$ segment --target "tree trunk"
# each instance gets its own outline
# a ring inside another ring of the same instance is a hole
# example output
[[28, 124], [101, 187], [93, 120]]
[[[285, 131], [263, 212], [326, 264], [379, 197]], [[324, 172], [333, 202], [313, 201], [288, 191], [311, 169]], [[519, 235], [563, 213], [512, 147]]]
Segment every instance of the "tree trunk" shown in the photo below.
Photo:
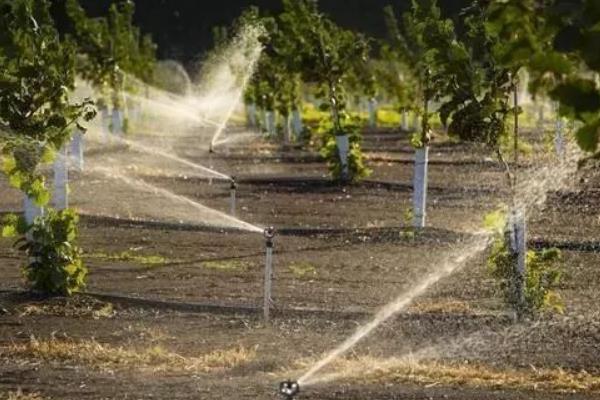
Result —
[[407, 131], [409, 130], [408, 125], [408, 117], [407, 112], [404, 108], [402, 111], [401, 122], [401, 128], [403, 131]]

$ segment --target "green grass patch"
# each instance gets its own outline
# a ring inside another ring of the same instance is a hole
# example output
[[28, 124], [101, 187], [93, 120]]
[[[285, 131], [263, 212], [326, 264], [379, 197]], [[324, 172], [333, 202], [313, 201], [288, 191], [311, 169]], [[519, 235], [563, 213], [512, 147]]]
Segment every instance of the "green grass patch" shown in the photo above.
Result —
[[90, 259], [99, 259], [109, 261], [127, 262], [145, 265], [146, 266], [160, 266], [174, 261], [159, 255], [148, 255], [138, 254], [135, 252], [130, 250], [117, 253], [101, 253], [103, 252], [87, 254], [83, 257]]
[[292, 263], [288, 268], [291, 273], [297, 278], [309, 278], [313, 277], [317, 275], [317, 271], [316, 267], [312, 264], [308, 262], [300, 262], [296, 263]]
[[248, 269], [250, 265], [248, 262], [241, 261], [237, 260], [221, 260], [217, 261], [209, 261], [201, 263], [201, 267], [208, 269], [222, 271], [244, 271]]

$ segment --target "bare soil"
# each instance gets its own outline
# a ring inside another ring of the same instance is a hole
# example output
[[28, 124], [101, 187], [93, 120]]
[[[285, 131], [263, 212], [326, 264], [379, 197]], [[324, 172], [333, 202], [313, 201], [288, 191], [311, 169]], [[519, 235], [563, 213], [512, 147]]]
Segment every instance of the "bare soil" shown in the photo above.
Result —
[[[0, 241], [0, 393], [37, 393], [44, 398], [67, 399], [145, 398], [274, 399], [277, 383], [286, 378], [298, 378], [315, 360], [341, 342], [378, 309], [435, 270], [482, 226], [482, 217], [508, 197], [502, 168], [480, 147], [441, 140], [433, 145], [428, 206], [428, 229], [413, 233], [407, 213], [411, 203], [411, 155], [406, 134], [382, 130], [366, 134], [365, 143], [373, 174], [366, 182], [342, 186], [328, 180], [326, 167], [316, 153], [284, 148], [261, 140], [219, 148], [211, 156], [191, 137], [168, 142], [174, 154], [238, 178], [237, 217], [258, 226], [275, 226], [274, 320], [267, 326], [261, 320], [264, 239], [261, 234], [238, 231], [231, 223], [214, 224], [214, 218], [152, 193], [132, 189], [106, 177], [73, 173], [73, 206], [82, 210], [81, 243], [90, 272], [87, 293], [70, 299], [37, 297], [25, 291], [19, 267], [23, 259], [6, 238]], [[544, 369], [578, 376], [600, 377], [600, 213], [600, 174], [592, 163], [576, 173], [570, 186], [551, 193], [545, 206], [534, 214], [529, 222], [530, 245], [562, 247], [566, 276], [559, 292], [565, 303], [564, 315], [550, 314], [517, 324], [506, 310], [487, 271], [486, 254], [480, 254], [447, 279], [442, 280], [352, 350], [349, 361], [369, 357], [383, 361], [434, 347], [435, 355], [426, 359], [451, 365], [480, 365], [494, 370], [527, 373]], [[563, 389], [482, 382], [473, 377], [459, 377], [448, 383], [380, 373], [375, 381], [363, 381], [370, 371], [365, 367], [342, 379], [305, 389], [299, 399], [594, 399], [600, 397], [600, 386]], [[121, 146], [90, 150], [87, 161], [93, 166], [106, 160], [137, 179], [228, 214], [229, 182], [166, 162]], [[99, 354], [85, 359], [76, 355], [81, 343], [100, 344], [107, 353], [119, 348], [143, 354], [149, 349], [162, 354], [175, 354], [184, 361], [238, 347], [252, 350], [254, 354], [223, 367], [197, 371], [170, 364], [157, 369], [157, 358], [128, 362], [125, 356], [109, 362]], [[20, 196], [0, 179], [0, 212], [20, 211]], [[73, 345], [74, 354], [14, 350], [33, 342]], [[516, 169], [522, 174], [548, 160], [536, 153]]]

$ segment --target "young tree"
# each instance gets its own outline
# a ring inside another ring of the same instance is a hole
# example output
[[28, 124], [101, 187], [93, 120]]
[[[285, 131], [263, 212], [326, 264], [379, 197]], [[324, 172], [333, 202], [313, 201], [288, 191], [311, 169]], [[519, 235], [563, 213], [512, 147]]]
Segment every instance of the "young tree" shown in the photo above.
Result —
[[[485, 1], [475, 1], [460, 13], [462, 32], [455, 34], [453, 40], [438, 41], [434, 36], [427, 37], [426, 46], [439, 50], [434, 61], [437, 67], [432, 77], [433, 81], [439, 82], [444, 98], [440, 113], [443, 122], [451, 119], [448, 132], [466, 141], [484, 143], [497, 154], [499, 160], [505, 167], [508, 184], [512, 194], [509, 217], [505, 227], [505, 232], [494, 247], [490, 261], [495, 276], [500, 278], [507, 298], [519, 316], [540, 307], [552, 286], [556, 284], [560, 276], [554, 264], [559, 255], [556, 251], [540, 252], [527, 252], [526, 217], [526, 207], [517, 197], [515, 186], [516, 179], [505, 160], [501, 146], [502, 139], [508, 137], [508, 118], [514, 115], [517, 130], [520, 109], [516, 100], [517, 83], [516, 78], [521, 70], [527, 65], [529, 56], [516, 50], [531, 46], [531, 36], [525, 31], [492, 24], [489, 3]], [[515, 134], [515, 152], [518, 152], [518, 130]], [[538, 26], [540, 33], [544, 26]]]
[[50, 195], [46, 187], [44, 176], [40, 173], [39, 166], [52, 160], [56, 153], [70, 140], [73, 125], [84, 131], [78, 120], [83, 119], [89, 122], [95, 115], [93, 103], [89, 100], [76, 104], [69, 101], [69, 90], [74, 88], [75, 69], [75, 50], [70, 43], [61, 41], [49, 13], [49, 4], [47, 0], [0, 0], [0, 132], [0, 150], [4, 160], [3, 168], [11, 185], [25, 193], [25, 212], [23, 217], [10, 216], [6, 219], [3, 231], [4, 236], [27, 235], [17, 243], [29, 255], [29, 263], [24, 267], [25, 275], [33, 288], [52, 294], [69, 294], [83, 287], [86, 270], [80, 258], [80, 252], [75, 243], [77, 216], [70, 210], [44, 212], [43, 208], [49, 203]]
[[447, 83], [440, 79], [439, 60], [446, 51], [447, 47], [454, 39], [453, 23], [449, 20], [444, 18], [435, 0], [413, 0], [411, 11], [404, 15], [402, 25], [399, 24], [391, 8], [386, 8], [386, 19], [393, 45], [396, 47], [397, 57], [402, 58], [416, 84], [416, 97], [421, 103], [420, 107], [416, 106], [422, 118], [420, 131], [413, 136], [412, 143], [415, 148], [415, 162], [413, 182], [413, 225], [416, 229], [425, 227], [426, 221], [426, 206], [428, 171], [429, 145], [431, 138], [431, 133], [430, 119], [432, 115], [430, 108], [431, 100], [440, 99], [444, 92]]
[[[80, 56], [77, 65], [77, 73], [93, 85], [100, 94], [99, 105], [103, 118], [106, 133], [110, 124], [115, 135], [123, 134], [125, 126], [123, 90], [126, 86], [126, 78], [127, 74], [137, 77], [147, 84], [152, 81], [156, 61], [155, 57], [156, 47], [149, 35], [142, 36], [139, 29], [133, 25], [133, 17], [135, 9], [133, 2], [126, 0], [111, 5], [107, 17], [89, 18], [77, 0], [66, 0], [66, 7], [67, 13], [73, 24], [73, 38]], [[109, 116], [109, 102], [113, 106], [112, 117]], [[111, 101], [106, 100], [110, 97]]]
[[281, 17], [285, 24], [285, 34], [294, 40], [291, 52], [297, 55], [303, 81], [317, 84], [319, 88], [317, 95], [323, 102], [321, 108], [329, 112], [332, 120], [326, 130], [325, 142], [322, 152], [329, 161], [332, 174], [341, 181], [356, 180], [368, 174], [368, 170], [364, 167], [360, 147], [361, 137], [360, 128], [349, 116], [346, 111], [345, 81], [351, 72], [367, 61], [369, 49], [366, 39], [362, 36], [339, 27], [318, 10], [317, 2], [313, 0], [284, 0], [284, 12]]

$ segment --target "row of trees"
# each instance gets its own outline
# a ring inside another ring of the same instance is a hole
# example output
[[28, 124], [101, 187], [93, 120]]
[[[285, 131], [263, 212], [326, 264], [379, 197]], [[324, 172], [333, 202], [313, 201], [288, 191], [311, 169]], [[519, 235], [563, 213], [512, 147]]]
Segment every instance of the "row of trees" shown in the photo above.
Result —
[[302, 103], [301, 92], [302, 85], [309, 85], [315, 88], [315, 94], [320, 103], [320, 110], [328, 113], [329, 117], [320, 128], [323, 143], [322, 152], [329, 162], [333, 176], [344, 181], [356, 180], [367, 175], [368, 171], [364, 166], [360, 149], [361, 131], [358, 122], [351, 117], [347, 111], [348, 93], [356, 86], [366, 86], [372, 79], [368, 65], [370, 47], [367, 39], [360, 34], [341, 28], [319, 10], [315, 0], [283, 0], [283, 12], [276, 16], [264, 16], [255, 8], [248, 10], [242, 19], [260, 24], [267, 29], [263, 38], [264, 50], [256, 71], [246, 91], [245, 99], [253, 115], [256, 106], [264, 112], [265, 126], [270, 135], [274, 135], [276, 130], [275, 112], [282, 116], [285, 141], [289, 143], [292, 130], [299, 136], [302, 130], [300, 116]]
[[[510, 169], [506, 153], [506, 144], [512, 141], [515, 163], [519, 153], [519, 116], [523, 112], [518, 102], [519, 78], [525, 74], [530, 77], [529, 90], [533, 95], [548, 98], [556, 102], [560, 116], [580, 123], [575, 137], [582, 150], [596, 152], [600, 138], [600, 91], [597, 80], [600, 64], [597, 48], [597, 25], [600, 20], [600, 9], [594, 0], [475, 0], [457, 15], [444, 17], [436, 0], [413, 0], [410, 11], [398, 18], [392, 6], [384, 10], [389, 39], [372, 48], [364, 37], [340, 28], [318, 11], [316, 1], [284, 1], [284, 12], [276, 17], [262, 19], [254, 9], [254, 16], [268, 28], [269, 35], [265, 42], [266, 50], [245, 100], [264, 109], [269, 120], [277, 106], [286, 121], [290, 111], [298, 108], [301, 101], [298, 90], [300, 84], [315, 85], [323, 109], [331, 113], [326, 125], [323, 153], [331, 161], [333, 176], [343, 179], [359, 179], [365, 170], [360, 153], [360, 129], [347, 112], [348, 92], [361, 93], [372, 99], [379, 89], [389, 98], [394, 98], [399, 111], [413, 110], [421, 116], [421, 125], [411, 140], [415, 150], [413, 198], [414, 227], [425, 227], [429, 144], [432, 136], [431, 122], [436, 113], [449, 134], [462, 140], [485, 144], [505, 167], [508, 184], [512, 193], [511, 215], [508, 222], [512, 237], [502, 238], [493, 258], [496, 271], [504, 280], [513, 282], [507, 290], [512, 294], [512, 304], [521, 312], [544, 302], [539, 299], [547, 299], [558, 275], [554, 266], [556, 252], [535, 253], [525, 250], [525, 210], [517, 197], [515, 174]], [[503, 266], [502, 260], [510, 260], [509, 268]], [[369, 61], [367, 56], [375, 54], [377, 59]], [[266, 126], [271, 130], [273, 124], [267, 120]]]
[[[23, 236], [16, 244], [29, 256], [24, 271], [33, 288], [51, 294], [69, 294], [80, 289], [85, 283], [86, 270], [81, 259], [81, 252], [76, 243], [78, 218], [74, 211], [57, 201], [60, 193], [54, 195], [55, 210], [50, 206], [52, 197], [40, 167], [52, 162], [64, 165], [67, 161], [63, 150], [75, 135], [81, 135], [86, 131], [83, 125], [96, 117], [95, 101], [101, 105], [103, 99], [84, 99], [76, 102], [71, 98], [78, 75], [90, 82], [102, 93], [113, 90], [113, 125], [119, 124], [121, 105], [118, 99], [127, 73], [149, 81], [154, 60], [155, 47], [149, 37], [141, 37], [139, 30], [132, 25], [133, 3], [127, 1], [111, 6], [108, 18], [88, 19], [76, 0], [67, 0], [67, 10], [74, 23], [74, 34], [61, 39], [49, 12], [50, 3], [46, 0], [0, 0], [0, 150], [3, 160], [3, 171], [8, 176], [10, 184], [24, 193], [24, 216], [5, 216], [2, 231], [3, 236]], [[60, 181], [64, 181], [64, 168], [55, 168], [55, 182], [57, 170], [61, 175]]]

